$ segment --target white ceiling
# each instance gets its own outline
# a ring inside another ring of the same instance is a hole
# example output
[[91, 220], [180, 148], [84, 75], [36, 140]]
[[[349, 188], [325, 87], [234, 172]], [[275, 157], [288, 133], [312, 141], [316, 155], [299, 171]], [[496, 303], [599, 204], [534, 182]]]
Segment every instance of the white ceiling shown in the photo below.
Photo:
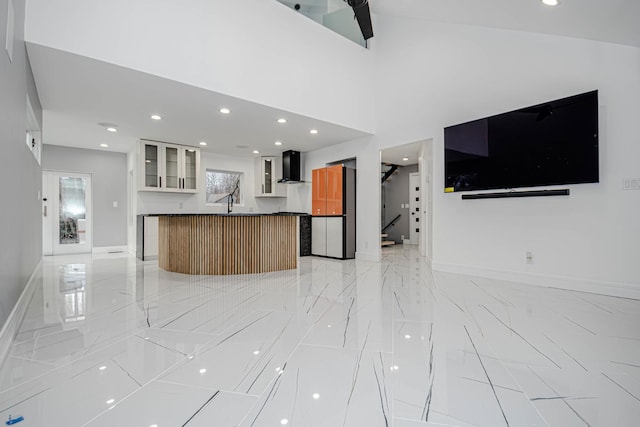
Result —
[[[219, 154], [252, 157], [254, 148], [262, 154], [275, 154], [291, 149], [304, 152], [365, 136], [363, 132], [265, 106], [118, 66], [62, 51], [28, 43], [27, 47], [43, 109], [43, 142], [49, 144], [102, 150], [99, 145], [106, 142], [109, 151], [128, 152], [139, 138], [197, 146], [201, 140], [209, 143], [205, 149]], [[109, 132], [100, 123], [117, 124], [118, 133]], [[233, 111], [228, 116], [218, 112], [223, 106]], [[153, 113], [164, 117], [161, 121], [149, 119]], [[277, 118], [287, 118], [287, 124], [277, 124]], [[318, 135], [309, 134], [309, 129], [318, 129]], [[275, 141], [283, 142], [281, 146], [274, 146]]]
[[[304, 152], [365, 136], [363, 132], [283, 111], [62, 51], [28, 43], [27, 47], [44, 113], [44, 143], [49, 144], [98, 149], [100, 143], [107, 143], [110, 151], [128, 152], [140, 138], [192, 145], [205, 140], [208, 144], [206, 150], [222, 154], [251, 157], [255, 148], [263, 154], [273, 154], [292, 149]], [[381, 16], [393, 15], [433, 21], [484, 26], [569, 36], [640, 46], [640, 0], [560, 0], [560, 5], [554, 8], [545, 6], [538, 0], [370, 0], [372, 12]], [[119, 132], [111, 133], [98, 123], [112, 123], [118, 126]], [[221, 107], [231, 108], [232, 114], [225, 116], [218, 112]], [[157, 122], [148, 118], [152, 114], [160, 114], [164, 120]], [[288, 118], [288, 123], [282, 126], [275, 121], [280, 117]], [[313, 127], [320, 131], [316, 136], [308, 133]], [[284, 144], [278, 147], [273, 144], [277, 139]], [[395, 157], [407, 155], [399, 152]]]
[[[420, 142], [416, 142], [393, 147], [381, 150], [381, 162], [384, 163], [394, 164], [403, 166], [407, 165], [418, 164], [418, 155], [423, 143], [421, 140]], [[402, 158], [407, 158], [410, 160], [404, 161]]]
[[552, 7], [542, 4], [540, 0], [370, 0], [372, 13], [380, 15], [391, 15], [449, 23], [473, 25], [582, 38], [636, 46], [640, 47], [640, 0], [560, 0], [557, 6]]

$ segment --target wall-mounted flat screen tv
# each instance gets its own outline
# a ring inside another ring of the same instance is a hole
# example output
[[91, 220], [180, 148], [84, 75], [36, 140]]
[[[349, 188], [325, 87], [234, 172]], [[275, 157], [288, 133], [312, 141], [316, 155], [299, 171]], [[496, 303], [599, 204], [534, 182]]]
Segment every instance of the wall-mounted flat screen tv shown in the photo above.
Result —
[[598, 91], [593, 91], [445, 128], [444, 132], [445, 158], [445, 192], [452, 192], [587, 183], [599, 182], [598, 143]]

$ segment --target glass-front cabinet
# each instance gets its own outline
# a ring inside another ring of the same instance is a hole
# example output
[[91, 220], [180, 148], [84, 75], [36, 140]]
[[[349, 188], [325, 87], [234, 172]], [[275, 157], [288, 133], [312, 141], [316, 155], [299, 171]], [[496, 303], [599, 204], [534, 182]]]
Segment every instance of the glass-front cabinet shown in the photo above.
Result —
[[255, 166], [256, 186], [255, 191], [256, 197], [286, 197], [286, 185], [276, 182], [282, 178], [282, 157], [270, 156], [268, 157], [259, 157], [255, 159]]
[[183, 155], [183, 183], [182, 188], [186, 191], [192, 190], [193, 192], [197, 192], [197, 179], [199, 171], [199, 150], [196, 148], [186, 147], [182, 147]]
[[200, 152], [198, 148], [145, 140], [140, 140], [140, 160], [139, 171], [143, 171], [139, 177], [139, 191], [157, 191], [194, 193], [198, 191], [198, 179], [200, 163]]

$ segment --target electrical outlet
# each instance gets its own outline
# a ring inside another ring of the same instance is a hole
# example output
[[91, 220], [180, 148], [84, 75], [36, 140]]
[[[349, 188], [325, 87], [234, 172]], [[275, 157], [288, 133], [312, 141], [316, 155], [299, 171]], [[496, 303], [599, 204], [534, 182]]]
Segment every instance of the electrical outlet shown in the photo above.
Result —
[[527, 251], [526, 254], [526, 263], [529, 264], [533, 264], [534, 262], [533, 253], [529, 251]]

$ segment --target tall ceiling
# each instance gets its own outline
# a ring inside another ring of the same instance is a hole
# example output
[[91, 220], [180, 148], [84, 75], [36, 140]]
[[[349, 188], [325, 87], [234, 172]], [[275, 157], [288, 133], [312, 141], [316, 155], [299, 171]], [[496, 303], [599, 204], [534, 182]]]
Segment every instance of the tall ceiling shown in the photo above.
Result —
[[[138, 139], [150, 139], [197, 146], [200, 141], [207, 141], [207, 150], [222, 154], [251, 157], [253, 149], [268, 155], [292, 149], [304, 152], [363, 137], [366, 133], [334, 124], [287, 112], [84, 57], [42, 46], [28, 43], [27, 47], [44, 113], [44, 143], [95, 149], [102, 143], [109, 144], [108, 150], [124, 152], [129, 151]], [[561, 0], [557, 7], [549, 7], [536, 0], [370, 0], [375, 25], [387, 16], [394, 16], [440, 22], [482, 26], [583, 38], [640, 47], [640, 0]], [[117, 124], [118, 133], [106, 132], [106, 123]], [[217, 112], [223, 106], [231, 109], [231, 114], [223, 115]], [[151, 114], [160, 114], [164, 120], [156, 121], [149, 119]], [[282, 117], [288, 120], [283, 126], [275, 121]], [[309, 129], [318, 129], [319, 134], [311, 135]], [[282, 141], [281, 147], [274, 145], [275, 141]]]
[[382, 16], [398, 16], [447, 23], [472, 25], [581, 38], [640, 47], [640, 0], [558, 0], [559, 5], [552, 7], [542, 4], [541, 0], [369, 0], [373, 13]]

